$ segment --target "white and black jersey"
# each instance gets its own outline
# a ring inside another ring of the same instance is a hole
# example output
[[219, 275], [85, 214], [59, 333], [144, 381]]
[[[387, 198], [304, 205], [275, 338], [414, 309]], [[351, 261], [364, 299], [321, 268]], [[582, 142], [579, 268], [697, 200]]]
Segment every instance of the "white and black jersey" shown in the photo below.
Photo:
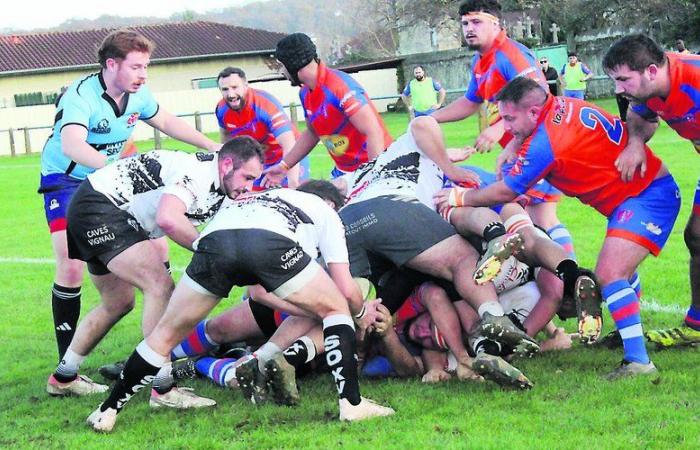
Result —
[[443, 187], [443, 172], [432, 160], [419, 149], [409, 128], [408, 132], [400, 137], [384, 152], [375, 159], [357, 169], [348, 181], [348, 205], [382, 196], [395, 196], [416, 199], [430, 208], [434, 209], [432, 196]]
[[311, 258], [316, 259], [321, 255], [326, 263], [348, 263], [348, 255], [343, 225], [337, 213], [318, 196], [285, 188], [280, 188], [259, 193], [246, 195], [225, 204], [208, 224], [194, 245], [196, 249], [198, 241], [215, 231], [224, 230], [257, 229], [265, 230], [284, 236], [297, 243]]
[[201, 153], [191, 154], [178, 151], [156, 150], [118, 161], [89, 175], [88, 179], [93, 188], [104, 195], [116, 206], [132, 215], [148, 233], [152, 237], [162, 236], [163, 232], [156, 226], [155, 217], [162, 194], [173, 194], [184, 203], [187, 209], [186, 217], [196, 226], [210, 219], [219, 208], [225, 197], [219, 188], [219, 181], [217, 155], [212, 153]]

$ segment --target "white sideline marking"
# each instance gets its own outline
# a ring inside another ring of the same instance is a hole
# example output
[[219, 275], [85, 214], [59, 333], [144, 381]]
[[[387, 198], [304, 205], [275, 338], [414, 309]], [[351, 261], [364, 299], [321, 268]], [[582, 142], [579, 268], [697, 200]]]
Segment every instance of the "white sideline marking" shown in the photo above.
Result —
[[[25, 264], [48, 265], [55, 265], [54, 259], [50, 258], [32, 258], [0, 257], [0, 264]], [[171, 267], [171, 271], [176, 272], [181, 272], [186, 269], [183, 267]]]

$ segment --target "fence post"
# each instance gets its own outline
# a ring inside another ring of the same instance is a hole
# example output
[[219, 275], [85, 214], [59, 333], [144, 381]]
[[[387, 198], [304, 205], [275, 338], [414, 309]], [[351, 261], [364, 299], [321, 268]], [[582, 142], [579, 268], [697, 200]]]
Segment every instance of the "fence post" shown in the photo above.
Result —
[[30, 154], [31, 152], [31, 147], [30, 136], [28, 127], [24, 127], [24, 132], [25, 150], [26, 154]]
[[161, 148], [161, 135], [159, 130], [155, 128], [153, 128], [154, 132], [154, 146], [156, 150], [160, 150]]
[[296, 102], [292, 102], [289, 104], [290, 114], [290, 118], [293, 125], [296, 125], [298, 121], [296, 106]]
[[202, 132], [201, 114], [200, 113], [199, 111], [195, 111], [194, 116], [195, 123], [195, 127], [197, 131]]
[[16, 155], [15, 143], [14, 136], [14, 131], [11, 127], [8, 131], [9, 132], [9, 136], [10, 148], [11, 157], [15, 157]]

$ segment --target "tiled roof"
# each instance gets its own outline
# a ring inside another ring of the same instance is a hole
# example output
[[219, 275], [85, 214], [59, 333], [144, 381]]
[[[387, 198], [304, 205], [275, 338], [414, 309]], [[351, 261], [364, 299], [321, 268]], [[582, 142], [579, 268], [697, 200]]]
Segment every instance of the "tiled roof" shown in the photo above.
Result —
[[[137, 26], [129, 27], [143, 34], [156, 43], [156, 48], [151, 61], [204, 58], [216, 55], [229, 55], [241, 53], [264, 53], [273, 51], [277, 42], [284, 34], [211, 22], [198, 21], [192, 22]], [[97, 64], [96, 51], [102, 40], [113, 28], [104, 29], [28, 34], [4, 35], [0, 36], [0, 74], [10, 72], [38, 71]]]

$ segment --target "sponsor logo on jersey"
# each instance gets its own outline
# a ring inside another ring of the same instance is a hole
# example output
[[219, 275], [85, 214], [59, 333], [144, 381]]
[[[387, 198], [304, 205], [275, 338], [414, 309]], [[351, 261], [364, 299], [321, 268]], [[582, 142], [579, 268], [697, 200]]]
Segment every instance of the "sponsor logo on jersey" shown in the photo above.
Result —
[[96, 126], [93, 127], [89, 130], [93, 133], [100, 134], [108, 134], [111, 132], [111, 128], [108, 120], [107, 119], [103, 119], [98, 122]]
[[127, 120], [127, 126], [130, 127], [134, 126], [138, 119], [140, 115], [139, 111], [134, 113], [132, 113]]
[[55, 199], [50, 200], [49, 209], [52, 210], [59, 208], [60, 206], [59, 202]]

